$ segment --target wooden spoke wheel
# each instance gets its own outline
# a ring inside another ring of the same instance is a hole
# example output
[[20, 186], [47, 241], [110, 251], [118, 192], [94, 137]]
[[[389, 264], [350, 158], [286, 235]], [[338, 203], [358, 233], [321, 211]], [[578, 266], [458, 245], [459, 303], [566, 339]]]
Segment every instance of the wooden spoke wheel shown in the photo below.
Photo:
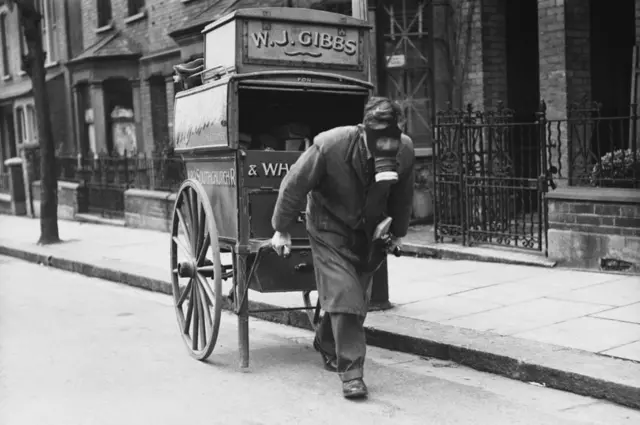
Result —
[[181, 186], [175, 202], [172, 223], [170, 254], [172, 285], [175, 309], [181, 334], [190, 354], [198, 360], [204, 360], [209, 357], [214, 348], [219, 331], [222, 303], [221, 295], [222, 287], [222, 271], [217, 229], [211, 205], [202, 185], [194, 180], [186, 180]]
[[322, 316], [319, 310], [319, 303], [312, 304], [310, 296], [311, 291], [304, 291], [303, 294], [303, 298], [304, 304], [307, 309], [305, 310], [309, 318], [312, 327], [314, 331], [315, 331], [320, 323]]

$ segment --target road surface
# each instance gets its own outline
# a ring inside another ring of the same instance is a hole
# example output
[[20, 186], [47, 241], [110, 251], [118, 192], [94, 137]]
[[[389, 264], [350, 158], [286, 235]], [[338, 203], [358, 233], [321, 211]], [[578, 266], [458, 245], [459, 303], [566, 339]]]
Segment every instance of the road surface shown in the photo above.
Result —
[[200, 363], [189, 356], [179, 335], [170, 297], [0, 256], [0, 425], [104, 425], [185, 424], [277, 425], [284, 424], [454, 424], [495, 425], [640, 424], [640, 412], [596, 400], [515, 381], [465, 368], [449, 362], [422, 358], [370, 347], [365, 379], [370, 389], [369, 401], [355, 402], [343, 399], [338, 377], [322, 368], [319, 356], [311, 348], [312, 332], [255, 320], [251, 322], [251, 368], [243, 373], [237, 367], [236, 317], [224, 312], [218, 343], [209, 362]]

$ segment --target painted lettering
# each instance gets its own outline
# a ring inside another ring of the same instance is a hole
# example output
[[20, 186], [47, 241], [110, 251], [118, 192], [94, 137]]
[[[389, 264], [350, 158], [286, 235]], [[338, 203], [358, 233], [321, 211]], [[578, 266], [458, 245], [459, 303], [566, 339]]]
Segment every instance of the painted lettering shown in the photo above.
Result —
[[324, 49], [329, 49], [333, 48], [333, 38], [330, 34], [324, 33], [323, 32], [320, 36], [320, 47]]
[[301, 31], [299, 35], [298, 40], [299, 42], [302, 46], [307, 47], [311, 46], [312, 42], [312, 36], [311, 32], [307, 31]]
[[252, 38], [256, 46], [256, 47], [260, 48], [263, 46], [268, 46], [269, 40], [269, 33], [267, 32], [261, 32], [257, 33], [252, 33]]
[[278, 41], [275, 41], [275, 44], [280, 47], [285, 46], [289, 44], [289, 35], [287, 30], [282, 30], [282, 40]]
[[263, 170], [264, 172], [264, 176], [269, 177], [282, 177], [288, 173], [290, 166], [288, 163], [262, 163]]
[[340, 52], [344, 51], [345, 45], [345, 41], [344, 37], [336, 36], [333, 42], [333, 48], [336, 52]]
[[347, 55], [351, 56], [357, 53], [357, 46], [356, 41], [352, 40], [349, 40], [345, 42], [345, 46], [344, 51]]
[[331, 50], [338, 53], [343, 53], [348, 56], [352, 56], [356, 54], [358, 45], [356, 40], [347, 40], [346, 35], [344, 30], [338, 32], [336, 36], [326, 32], [302, 30], [296, 36], [287, 29], [282, 29], [280, 35], [275, 35], [268, 31], [264, 30], [252, 33], [251, 37], [256, 48], [260, 49], [272, 47], [278, 47], [285, 48], [289, 45], [290, 49], [283, 52], [286, 56], [294, 57], [303, 56], [318, 58], [324, 54], [320, 51], [293, 50], [296, 43], [300, 46], [307, 48], [316, 48], [326, 50]]
[[234, 167], [227, 170], [206, 170], [194, 169], [188, 171], [188, 178], [196, 180], [204, 185], [221, 186], [227, 186], [236, 187], [235, 171]]

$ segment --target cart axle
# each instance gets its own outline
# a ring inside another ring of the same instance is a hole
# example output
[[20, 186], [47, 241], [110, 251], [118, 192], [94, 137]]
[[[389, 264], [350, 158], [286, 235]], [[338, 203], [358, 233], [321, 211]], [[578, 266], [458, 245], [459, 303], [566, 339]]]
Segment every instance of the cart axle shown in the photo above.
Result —
[[197, 267], [195, 263], [196, 262], [184, 261], [178, 264], [177, 270], [180, 277], [185, 278], [189, 277], [190, 278], [196, 277], [197, 273]]

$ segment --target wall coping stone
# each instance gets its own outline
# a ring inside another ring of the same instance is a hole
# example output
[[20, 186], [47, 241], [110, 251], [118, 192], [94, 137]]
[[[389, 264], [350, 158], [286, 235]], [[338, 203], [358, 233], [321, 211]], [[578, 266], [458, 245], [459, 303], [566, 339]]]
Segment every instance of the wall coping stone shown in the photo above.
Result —
[[[59, 181], [57, 182], [58, 188], [70, 189], [75, 190], [79, 187], [82, 186], [82, 183], [66, 181]], [[40, 180], [36, 180], [34, 181], [33, 181], [32, 185], [37, 186], [41, 186], [41, 182]]]
[[640, 204], [640, 189], [610, 188], [575, 187], [568, 187], [566, 188], [559, 188], [546, 194], [547, 199], [560, 200], [596, 201], [603, 202], [611, 202], [629, 204]]
[[166, 200], [170, 199], [173, 194], [175, 200], [175, 196], [172, 192], [151, 190], [137, 189], [127, 189], [124, 193], [125, 198], [128, 197], [139, 197], [153, 199]]
[[4, 165], [10, 167], [8, 166], [13, 166], [22, 165], [23, 161], [22, 158], [18, 157], [13, 157], [4, 161]]

